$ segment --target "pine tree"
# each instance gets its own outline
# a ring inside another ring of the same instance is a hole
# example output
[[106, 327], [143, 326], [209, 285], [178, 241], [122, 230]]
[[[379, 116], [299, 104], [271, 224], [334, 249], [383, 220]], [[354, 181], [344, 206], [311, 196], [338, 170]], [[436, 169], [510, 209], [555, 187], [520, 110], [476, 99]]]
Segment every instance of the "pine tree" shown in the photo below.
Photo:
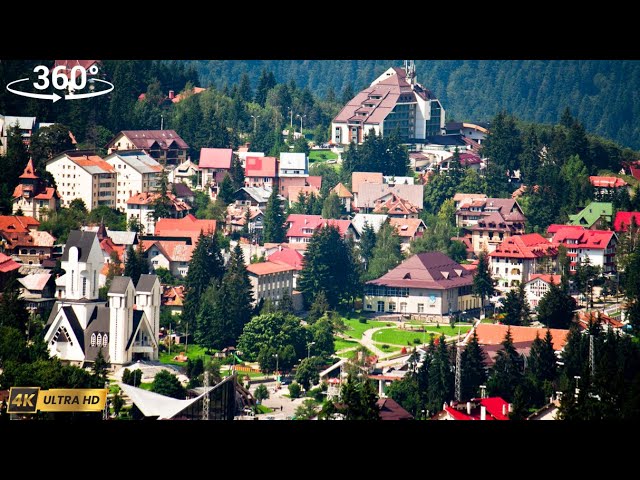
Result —
[[433, 358], [429, 367], [428, 378], [427, 405], [430, 411], [437, 411], [441, 409], [443, 404], [452, 400], [454, 395], [454, 377], [451, 366], [450, 352], [443, 334], [439, 339]]
[[341, 388], [341, 401], [344, 407], [338, 410], [344, 415], [345, 420], [379, 420], [379, 409], [376, 404], [377, 400], [377, 395], [371, 381], [365, 376], [363, 380], [358, 380], [352, 372]]
[[482, 251], [478, 258], [479, 261], [476, 274], [473, 279], [473, 292], [481, 298], [482, 313], [484, 316], [484, 310], [485, 300], [491, 296], [494, 292], [493, 280], [489, 268], [489, 259], [486, 251]]
[[271, 72], [267, 72], [267, 70], [263, 69], [260, 76], [256, 90], [255, 97], [255, 102], [259, 104], [262, 107], [264, 107], [266, 102], [269, 91], [276, 86], [276, 82], [274, 74]]
[[479, 392], [479, 386], [485, 384], [487, 380], [487, 375], [485, 363], [486, 359], [486, 355], [478, 343], [477, 333], [474, 328], [473, 335], [461, 355], [461, 400], [467, 400], [476, 397]]
[[279, 197], [277, 188], [273, 188], [272, 192], [268, 200], [264, 216], [263, 227], [263, 241], [266, 243], [280, 243], [284, 241], [286, 232], [285, 225], [285, 220], [282, 202]]
[[103, 353], [103, 349], [100, 348], [92, 366], [94, 384], [95, 388], [104, 388], [107, 381], [107, 374], [110, 363], [105, 360]]
[[307, 319], [307, 322], [311, 324], [315, 323], [319, 319], [328, 311], [329, 311], [330, 307], [327, 301], [326, 296], [324, 290], [320, 290], [316, 295], [312, 305], [311, 305]]
[[556, 364], [557, 358], [554, 352], [553, 345], [553, 339], [550, 331], [548, 328], [544, 339], [540, 339], [537, 335], [531, 346], [527, 364], [527, 369], [532, 375], [538, 385], [541, 386], [546, 382], [553, 382], [557, 376], [557, 368]]
[[503, 302], [503, 312], [505, 315], [503, 323], [507, 325], [516, 325], [525, 326], [529, 324], [530, 310], [526, 297], [523, 284], [520, 284], [517, 290], [512, 290], [508, 292]]
[[224, 204], [229, 204], [233, 202], [234, 198], [234, 192], [235, 194], [233, 182], [230, 175], [225, 175], [220, 185], [220, 190], [218, 196], [226, 203]]
[[375, 246], [376, 240], [376, 236], [375, 231], [372, 225], [365, 221], [360, 239], [359, 247], [360, 249], [360, 255], [363, 261], [364, 265], [364, 269], [367, 270], [370, 261], [373, 256], [373, 250]]
[[11, 327], [21, 332], [26, 332], [29, 316], [24, 299], [22, 299], [18, 280], [14, 277], [10, 277], [3, 290], [0, 300], [0, 326]]
[[338, 228], [332, 224], [316, 229], [310, 241], [305, 255], [303, 268], [298, 283], [298, 288], [302, 292], [307, 305], [311, 305], [320, 291], [324, 291], [329, 305], [333, 310], [342, 300], [350, 300], [357, 292], [358, 284], [353, 272], [358, 271], [350, 247], [340, 236]]
[[222, 289], [223, 293], [221, 296], [225, 313], [231, 323], [231, 328], [229, 334], [231, 344], [235, 345], [245, 326], [251, 318], [253, 298], [252, 286], [248, 276], [241, 247], [238, 243], [231, 254], [227, 270], [222, 280]]
[[229, 172], [231, 177], [234, 189], [237, 190], [244, 186], [244, 169], [240, 160], [238, 156], [234, 154], [232, 159], [231, 168]]
[[251, 89], [251, 85], [250, 81], [249, 76], [245, 71], [240, 78], [240, 83], [238, 89], [238, 94], [240, 98], [245, 102], [251, 102], [253, 99], [253, 93]]
[[6, 154], [3, 159], [2, 163], [3, 175], [3, 183], [6, 183], [10, 192], [13, 192], [14, 188], [19, 184], [19, 177], [25, 169], [29, 159], [29, 155], [23, 141], [22, 135], [19, 129], [16, 125], [5, 125], [4, 127], [7, 131], [7, 137]]
[[185, 280], [186, 296], [182, 317], [183, 321], [190, 323], [194, 322], [200, 305], [200, 298], [213, 279], [217, 281], [221, 280], [224, 273], [224, 263], [216, 234], [206, 235], [202, 232], [198, 238], [198, 242], [193, 252], [187, 276]]
[[277, 307], [277, 311], [281, 312], [285, 314], [294, 314], [294, 310], [292, 296], [285, 292], [278, 303]]
[[495, 363], [492, 369], [487, 384], [490, 396], [499, 396], [509, 402], [513, 400], [516, 386], [519, 385], [523, 377], [523, 360], [517, 352], [513, 344], [513, 339], [509, 328], [502, 343], [502, 348], [497, 353]]
[[569, 327], [574, 316], [574, 311], [576, 308], [576, 302], [574, 298], [563, 290], [560, 286], [551, 284], [548, 290], [538, 304], [538, 320], [546, 326], [550, 328], [560, 328], [565, 329]]
[[326, 198], [323, 203], [322, 212], [322, 218], [327, 219], [339, 219], [341, 214], [342, 208], [339, 197], [335, 192], [331, 192]]
[[375, 246], [372, 250], [372, 257], [365, 276], [366, 280], [377, 279], [401, 263], [402, 259], [401, 240], [394, 226], [387, 223], [381, 226], [376, 236]]

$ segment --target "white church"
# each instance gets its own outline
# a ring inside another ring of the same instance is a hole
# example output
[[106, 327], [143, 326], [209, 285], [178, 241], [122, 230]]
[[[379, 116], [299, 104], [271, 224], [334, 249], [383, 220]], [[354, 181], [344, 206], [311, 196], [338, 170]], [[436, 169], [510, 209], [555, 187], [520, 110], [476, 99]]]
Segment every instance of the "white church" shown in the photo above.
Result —
[[81, 366], [93, 362], [101, 348], [104, 357], [114, 368], [138, 360], [157, 360], [158, 356], [161, 285], [156, 275], [142, 275], [135, 287], [130, 277], [120, 276], [113, 278], [106, 302], [99, 300], [99, 274], [105, 263], [96, 232], [71, 231], [61, 261], [61, 267], [66, 273], [57, 282], [62, 288], [58, 289], [58, 298], [49, 317], [45, 330], [45, 341], [51, 355], [71, 364]]

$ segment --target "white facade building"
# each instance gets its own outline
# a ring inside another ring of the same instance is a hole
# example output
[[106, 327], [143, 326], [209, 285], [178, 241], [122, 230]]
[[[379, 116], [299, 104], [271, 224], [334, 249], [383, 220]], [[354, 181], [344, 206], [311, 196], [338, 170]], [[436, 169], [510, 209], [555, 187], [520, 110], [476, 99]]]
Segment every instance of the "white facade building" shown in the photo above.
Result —
[[105, 158], [105, 162], [112, 166], [117, 175], [116, 200], [116, 209], [126, 212], [127, 200], [137, 193], [146, 192], [153, 192], [157, 190], [160, 178], [163, 168], [158, 162], [149, 155], [138, 152], [121, 152], [119, 153], [112, 153]]
[[116, 188], [117, 174], [113, 167], [97, 155], [87, 155], [80, 152], [68, 152], [59, 155], [47, 161], [46, 170], [52, 174], [61, 197], [61, 206], [66, 207], [75, 199], [83, 200], [88, 211], [102, 205], [112, 208], [116, 208]]

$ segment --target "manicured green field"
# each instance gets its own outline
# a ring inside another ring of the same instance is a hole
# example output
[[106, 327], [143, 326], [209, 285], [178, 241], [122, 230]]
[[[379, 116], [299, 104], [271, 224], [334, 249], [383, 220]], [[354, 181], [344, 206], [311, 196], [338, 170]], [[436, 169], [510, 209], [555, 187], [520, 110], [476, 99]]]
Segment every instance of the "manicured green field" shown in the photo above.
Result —
[[349, 319], [343, 318], [344, 322], [349, 328], [349, 329], [342, 333], [352, 338], [361, 339], [364, 331], [374, 328], [382, 327], [386, 325], [386, 322], [372, 321], [367, 321], [366, 323], [362, 323], [357, 319]]
[[334, 341], [335, 351], [339, 351], [344, 349], [357, 347], [359, 344], [358, 342], [345, 340], [341, 338], [335, 338]]
[[427, 327], [427, 333], [422, 332], [408, 331], [396, 329], [388, 329], [377, 332], [373, 335], [373, 340], [377, 342], [390, 344], [401, 345], [415, 344], [414, 340], [418, 339], [420, 343], [425, 343], [429, 341], [431, 332], [437, 336], [444, 334], [445, 336], [457, 335], [459, 327], [461, 335], [465, 334], [472, 327], [466, 326], [457, 327], [453, 328], [449, 326], [441, 326], [440, 328], [434, 327]]
[[321, 162], [329, 160], [334, 160], [338, 158], [338, 155], [333, 152], [329, 150], [311, 150], [309, 154], [309, 162]]
[[[380, 343], [375, 343], [376, 347], [380, 349], [382, 351], [386, 353], [401, 351], [402, 347]], [[384, 345], [387, 345], [387, 348], [383, 348]]]
[[172, 359], [183, 351], [185, 354], [189, 359], [194, 360], [197, 358], [205, 356], [205, 348], [196, 344], [188, 345], [188, 350], [185, 351], [185, 345], [172, 345], [171, 354], [167, 351], [159, 353], [159, 360], [161, 363], [174, 365], [181, 366], [185, 366], [187, 362], [179, 362]]
[[[343, 354], [339, 355], [339, 357], [344, 358], [350, 359], [355, 357], [356, 353], [356, 350], [351, 350], [347, 352], [346, 352]], [[368, 353], [367, 354], [368, 356], [372, 355], [372, 353], [370, 350], [366, 349]]]

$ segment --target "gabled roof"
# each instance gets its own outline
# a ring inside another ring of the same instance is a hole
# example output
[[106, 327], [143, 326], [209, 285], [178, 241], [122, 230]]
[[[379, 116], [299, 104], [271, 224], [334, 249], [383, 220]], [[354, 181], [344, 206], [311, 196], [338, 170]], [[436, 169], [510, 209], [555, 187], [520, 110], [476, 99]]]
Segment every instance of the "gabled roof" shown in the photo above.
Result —
[[155, 245], [167, 259], [172, 262], [189, 262], [192, 257], [196, 244], [188, 245], [181, 241], [175, 241], [159, 240], [154, 242], [145, 242], [143, 248], [145, 252], [146, 252]]
[[387, 196], [395, 195], [409, 202], [415, 206], [422, 207], [424, 200], [424, 185], [414, 185], [400, 184], [394, 185], [384, 184], [362, 183], [359, 187], [357, 203], [359, 208], [375, 208], [378, 201]]
[[40, 222], [34, 218], [29, 216], [1, 215], [0, 218], [0, 231], [9, 232], [28, 232], [32, 228], [37, 228], [40, 224]]
[[200, 152], [199, 168], [224, 169], [230, 169], [233, 155], [232, 149], [224, 148], [202, 148]]
[[540, 280], [550, 285], [560, 285], [562, 276], [553, 274], [535, 274], [530, 276], [529, 280], [525, 284], [533, 282], [537, 280]]
[[184, 286], [167, 286], [163, 286], [162, 299], [162, 305], [171, 306], [183, 306], [184, 300], [185, 299]]
[[[127, 205], [153, 205], [162, 195], [157, 192], [142, 192], [134, 195], [127, 200]], [[173, 193], [167, 193], [163, 196], [170, 200], [171, 204], [170, 207], [176, 212], [182, 212], [191, 210], [191, 206], [182, 200], [178, 199]]]
[[299, 170], [306, 171], [308, 166], [307, 159], [305, 153], [293, 152], [282, 152], [280, 155], [280, 160], [279, 169], [281, 173], [284, 170]]
[[606, 188], [618, 188], [623, 187], [628, 185], [626, 181], [621, 178], [612, 176], [590, 176], [589, 178], [591, 185], [595, 187]]
[[[562, 243], [572, 248], [595, 249], [606, 249], [615, 234], [613, 231], [597, 230], [590, 230], [586, 229], [581, 231], [569, 228], [570, 229], [560, 229], [553, 237], [553, 242]], [[569, 243], [568, 240], [577, 241], [577, 243]]]
[[[201, 93], [207, 90], [206, 88], [200, 87], [196, 87], [194, 86], [189, 93], [189, 94], [193, 94], [192, 95]], [[173, 99], [171, 99], [172, 103], [178, 103], [183, 100], [185, 96], [182, 92], [175, 95]]]
[[120, 382], [120, 387], [142, 413], [146, 417], [156, 417], [160, 420], [167, 419], [171, 419], [191, 405], [199, 401], [207, 392], [194, 398], [186, 400], [182, 400], [162, 395], [129, 385]]
[[55, 157], [47, 161], [47, 165], [48, 165], [62, 158], [66, 158], [84, 170], [91, 175], [104, 174], [112, 174], [117, 172], [112, 166], [99, 156], [94, 154], [93, 155], [89, 155], [82, 153], [70, 152], [66, 152]]
[[115, 276], [112, 280], [111, 286], [108, 293], [109, 295], [113, 294], [118, 295], [122, 295], [126, 294], [129, 284], [133, 284], [131, 278], [127, 276]]
[[429, 289], [442, 290], [471, 285], [473, 281], [473, 275], [455, 261], [440, 252], [426, 252], [412, 256], [380, 278], [367, 282], [367, 284], [384, 286]]
[[394, 400], [388, 397], [386, 398], [381, 398], [377, 400], [376, 405], [379, 409], [380, 419], [383, 420], [412, 420], [414, 417]]
[[117, 158], [140, 174], [151, 174], [155, 173], [159, 174], [163, 169], [162, 165], [149, 155], [141, 152], [128, 152], [114, 152], [106, 157], [105, 160], [108, 164], [110, 160]]
[[313, 233], [309, 233], [303, 232], [303, 228], [314, 230], [319, 227], [323, 227], [329, 225], [337, 227], [343, 238], [352, 222], [348, 220], [324, 219], [319, 215], [290, 214], [287, 218], [286, 223], [291, 225], [288, 230], [286, 236], [288, 237], [299, 237], [308, 238], [312, 237]]
[[69, 233], [61, 261], [69, 261], [69, 249], [74, 246], [78, 248], [79, 251], [78, 256], [78, 260], [81, 262], [87, 262], [94, 241], [97, 241], [97, 234], [93, 232], [73, 230]]
[[618, 211], [616, 215], [614, 222], [614, 230], [617, 232], [627, 232], [632, 222], [632, 218], [634, 218], [636, 223], [640, 228], [640, 212], [624, 212]]
[[32, 159], [30, 158], [27, 165], [24, 170], [22, 174], [18, 177], [21, 179], [36, 179], [40, 178], [39, 176], [35, 174], [35, 167], [34, 167]]
[[40, 247], [51, 247], [55, 244], [56, 238], [46, 231], [40, 231], [36, 230], [31, 232], [30, 235], [33, 239], [33, 245]]
[[243, 187], [235, 192], [233, 197], [237, 197], [241, 192], [245, 193], [255, 201], [260, 204], [264, 203], [265, 204], [267, 203], [272, 191], [261, 187]]
[[410, 202], [399, 197], [395, 194], [393, 194], [387, 201], [378, 203], [373, 210], [373, 213], [385, 213], [389, 215], [414, 215], [420, 212], [420, 208]]
[[188, 149], [189, 147], [187, 143], [173, 130], [128, 130], [126, 131], [122, 131], [111, 140], [108, 145], [111, 145], [112, 143], [119, 134], [123, 134], [129, 139], [136, 149], [148, 149], [155, 143], [157, 143], [161, 149], [168, 149], [173, 142], [179, 149]]
[[275, 252], [267, 257], [268, 261], [276, 262], [288, 265], [292, 267], [296, 270], [302, 270], [303, 266], [303, 255], [297, 251], [292, 249], [284, 248], [280, 250]]
[[277, 159], [274, 157], [247, 157], [245, 165], [245, 177], [261, 177], [276, 178], [276, 165]]
[[136, 292], [147, 293], [151, 293], [153, 288], [155, 284], [158, 279], [157, 275], [151, 274], [142, 274], [139, 279], [138, 283], [136, 286]]
[[313, 195], [318, 198], [320, 197], [320, 190], [314, 186], [289, 186], [285, 191], [287, 199], [291, 202], [297, 202], [301, 192], [306, 197]]
[[19, 269], [21, 265], [13, 260], [8, 256], [0, 252], [0, 273], [6, 273], [14, 271]]
[[352, 172], [352, 193], [359, 193], [360, 186], [365, 183], [383, 184], [383, 176], [381, 172]]
[[341, 183], [338, 183], [332, 190], [332, 192], [335, 192], [339, 198], [353, 198], [353, 196], [349, 190]]
[[6, 115], [4, 118], [4, 127], [5, 131], [10, 127], [14, 127], [17, 123], [19, 129], [24, 130], [33, 130], [36, 122], [36, 117], [16, 116], [10, 116]]
[[570, 224], [584, 226], [589, 229], [592, 226], [602, 217], [611, 217], [613, 213], [612, 202], [592, 202], [585, 207], [582, 211], [574, 215], [569, 215]]
[[481, 420], [481, 407], [485, 407], [486, 411], [485, 420], [499, 420], [504, 421], [509, 420], [509, 403], [500, 397], [479, 398], [470, 399], [471, 412], [467, 411], [467, 402], [454, 402], [450, 405], [445, 406], [444, 411], [450, 415], [454, 420], [469, 421], [476, 421]]
[[176, 219], [162, 218], [158, 220], [155, 226], [155, 236], [167, 236], [167, 232], [172, 231], [193, 232], [209, 234], [210, 233], [215, 233], [217, 224], [216, 220], [209, 220], [197, 219], [193, 214], [189, 214], [180, 219]]
[[418, 232], [419, 226], [426, 230], [426, 226], [423, 220], [418, 218], [397, 218], [389, 217], [389, 224], [394, 226], [399, 236], [402, 237], [414, 238]]
[[[132, 245], [136, 242], [137, 232], [111, 230], [108, 228], [106, 228], [107, 235], [115, 245]], [[93, 232], [97, 232], [100, 226], [88, 226], [86, 227], [82, 227], [83, 230]]]
[[585, 311], [579, 311], [577, 317], [577, 323], [581, 330], [585, 330], [589, 328], [590, 321], [598, 322], [602, 325], [609, 327], [609, 328], [618, 329], [622, 328], [624, 324], [621, 321], [604, 314], [599, 311], [593, 311], [589, 312]]
[[189, 186], [181, 182], [177, 182], [172, 184], [172, 188], [177, 198], [183, 198], [192, 197], [196, 194], [189, 188]]
[[503, 257], [510, 258], [531, 259], [549, 256], [554, 256], [558, 254], [557, 244], [552, 243], [538, 233], [522, 235], [515, 235], [508, 238], [498, 245], [494, 251], [489, 254], [492, 257]]
[[556, 233], [561, 229], [573, 229], [577, 231], [582, 231], [585, 229], [583, 226], [575, 225], [553, 224], [551, 224], [547, 229], [547, 234], [551, 234], [551, 235]]

